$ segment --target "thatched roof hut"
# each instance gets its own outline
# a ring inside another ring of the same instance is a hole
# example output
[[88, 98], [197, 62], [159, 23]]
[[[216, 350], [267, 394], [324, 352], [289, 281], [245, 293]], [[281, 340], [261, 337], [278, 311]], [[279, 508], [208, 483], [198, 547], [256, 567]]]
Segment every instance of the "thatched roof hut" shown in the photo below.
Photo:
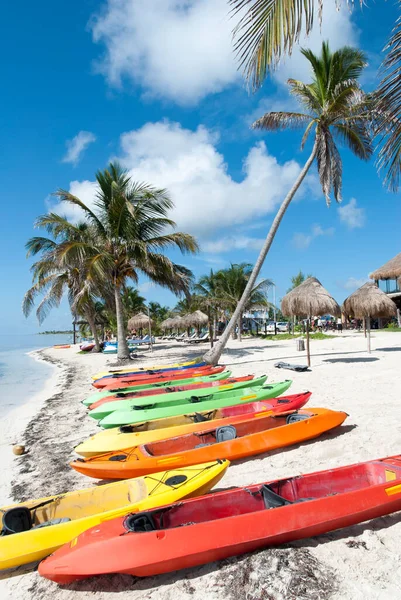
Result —
[[340, 306], [316, 278], [310, 277], [291, 291], [282, 299], [281, 306], [282, 313], [287, 316], [306, 316], [309, 318], [312, 316], [320, 316], [326, 314], [341, 316], [341, 311]]
[[173, 326], [174, 319], [170, 317], [161, 322], [160, 327], [165, 330], [166, 329], [172, 328]]
[[170, 327], [181, 329], [186, 327], [185, 320], [183, 317], [177, 315], [177, 316], [171, 318], [170, 325]]
[[346, 299], [343, 304], [343, 310], [345, 313], [358, 318], [373, 317], [390, 317], [396, 315], [396, 306], [394, 302], [372, 282], [367, 282]]
[[394, 257], [394, 258], [390, 260], [381, 267], [368, 276], [376, 281], [381, 280], [393, 279], [397, 279], [401, 278], [401, 252]]
[[371, 352], [370, 331], [370, 317], [389, 317], [397, 315], [397, 308], [394, 302], [372, 282], [368, 282], [359, 288], [344, 301], [343, 306], [343, 311], [347, 314], [359, 318], [363, 318], [367, 320], [368, 346], [368, 352]]
[[199, 327], [208, 323], [209, 319], [207, 315], [201, 311], [197, 310], [185, 316], [184, 319], [187, 326], [194, 326]]
[[316, 278], [310, 277], [291, 291], [282, 299], [281, 306], [282, 313], [286, 316], [307, 316], [306, 336], [307, 356], [308, 366], [310, 366], [309, 322], [309, 319], [313, 316], [320, 316], [326, 314], [341, 316], [341, 311], [340, 306]]
[[153, 323], [152, 319], [150, 319], [150, 317], [144, 313], [140, 312], [129, 319], [128, 324], [128, 328], [129, 330], [140, 329], [148, 329]]

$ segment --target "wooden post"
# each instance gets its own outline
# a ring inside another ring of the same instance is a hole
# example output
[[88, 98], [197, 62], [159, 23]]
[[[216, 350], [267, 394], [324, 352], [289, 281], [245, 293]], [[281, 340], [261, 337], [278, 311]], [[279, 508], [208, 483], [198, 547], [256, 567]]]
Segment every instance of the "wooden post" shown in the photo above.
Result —
[[398, 327], [401, 327], [401, 313], [400, 309], [397, 308], [397, 313]]
[[371, 321], [370, 317], [367, 317], [367, 343], [368, 353], [371, 353], [371, 344], [370, 329]]
[[76, 342], [76, 328], [75, 319], [73, 322], [73, 343], [75, 346]]
[[363, 323], [364, 331], [364, 335], [365, 339], [367, 337], [366, 326], [366, 319], [367, 318], [363, 317]]
[[310, 353], [310, 348], [309, 329], [309, 317], [307, 318], [306, 329], [306, 342], [307, 358], [307, 362], [309, 368], [311, 366]]

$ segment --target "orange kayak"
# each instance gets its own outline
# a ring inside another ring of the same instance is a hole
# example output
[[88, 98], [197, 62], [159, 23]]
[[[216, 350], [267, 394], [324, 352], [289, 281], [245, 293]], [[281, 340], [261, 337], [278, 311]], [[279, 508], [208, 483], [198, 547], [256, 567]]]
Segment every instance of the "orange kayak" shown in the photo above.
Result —
[[225, 370], [225, 366], [221, 365], [216, 367], [208, 366], [191, 369], [161, 372], [147, 373], [124, 376], [111, 377], [99, 379], [93, 382], [92, 385], [99, 389], [109, 389], [111, 390], [124, 387], [132, 386], [144, 383], [150, 384], [157, 383], [164, 381], [197, 377], [207, 376], [223, 372]]
[[312, 439], [342, 424], [348, 415], [344, 412], [317, 408], [286, 413], [262, 415], [239, 420], [225, 419], [223, 426], [216, 426], [215, 422], [209, 423], [207, 428], [203, 422], [201, 428], [186, 434], [134, 447], [125, 451], [112, 452], [86, 459], [78, 459], [70, 463], [75, 470], [88, 476], [101, 479], [125, 479], [153, 473], [167, 468], [188, 466], [223, 458], [232, 461]]

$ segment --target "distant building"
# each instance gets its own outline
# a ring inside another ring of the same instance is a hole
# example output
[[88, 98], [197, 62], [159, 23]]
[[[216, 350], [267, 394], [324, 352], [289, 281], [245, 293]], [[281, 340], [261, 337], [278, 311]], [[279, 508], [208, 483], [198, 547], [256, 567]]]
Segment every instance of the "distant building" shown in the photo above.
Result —
[[401, 252], [392, 259], [386, 263], [381, 267], [370, 274], [370, 278], [374, 280], [380, 289], [388, 295], [394, 302], [397, 306], [398, 312], [398, 321], [401, 326]]

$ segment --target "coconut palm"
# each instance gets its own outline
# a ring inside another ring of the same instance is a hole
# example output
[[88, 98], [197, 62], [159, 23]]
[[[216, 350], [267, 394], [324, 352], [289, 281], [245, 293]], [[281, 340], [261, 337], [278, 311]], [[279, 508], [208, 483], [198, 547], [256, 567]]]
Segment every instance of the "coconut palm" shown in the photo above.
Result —
[[321, 55], [317, 56], [309, 50], [303, 49], [302, 54], [308, 61], [312, 69], [312, 82], [307, 84], [293, 79], [288, 81], [291, 92], [306, 112], [269, 112], [253, 124], [255, 128], [271, 131], [278, 131], [290, 128], [305, 128], [301, 144], [302, 149], [313, 132], [313, 144], [311, 152], [292, 187], [278, 210], [242, 297], [227, 327], [218, 343], [204, 358], [208, 362], [217, 363], [235, 325], [247, 304], [249, 295], [256, 281], [283, 217], [294, 196], [312, 165], [316, 161], [322, 190], [329, 206], [331, 192], [338, 203], [341, 199], [342, 177], [342, 163], [340, 154], [336, 144], [336, 139], [342, 141], [355, 155], [363, 160], [368, 160], [372, 153], [372, 146], [369, 125], [369, 107], [368, 102], [357, 81], [366, 65], [365, 55], [360, 51], [346, 46], [332, 53], [327, 43], [323, 43]]
[[67, 293], [69, 302], [72, 312], [75, 316], [82, 316], [87, 320], [95, 342], [95, 350], [100, 352], [100, 347], [96, 323], [96, 299], [99, 294], [99, 287], [94, 279], [89, 281], [86, 277], [87, 273], [85, 261], [83, 256], [77, 256], [73, 263], [65, 259], [64, 251], [72, 241], [83, 245], [90, 241], [93, 231], [86, 223], [73, 224], [55, 214], [51, 214], [37, 219], [35, 226], [40, 228], [45, 227], [52, 238], [40, 237], [33, 237], [26, 243], [27, 257], [41, 254], [41, 258], [32, 265], [33, 279], [33, 286], [26, 292], [23, 302], [23, 311], [26, 317], [31, 313], [38, 296], [43, 296], [37, 308], [36, 313], [39, 323], [43, 322], [52, 308], [59, 306], [63, 296]]
[[[261, 86], [269, 72], [275, 69], [283, 55], [291, 53], [301, 34], [309, 34], [317, 19], [321, 25], [324, 0], [306, 0], [302, 2], [295, 0], [228, 0], [234, 15], [241, 13], [240, 21], [234, 30], [234, 47], [246, 80], [250, 87], [255, 90]], [[372, 118], [375, 127], [376, 141], [379, 149], [377, 165], [386, 172], [385, 182], [392, 191], [397, 191], [399, 187], [401, 168], [401, 87], [400, 83], [401, 61], [401, 17], [395, 23], [391, 37], [384, 49], [386, 55], [382, 65], [384, 74], [378, 89], [371, 98], [377, 100]], [[355, 1], [347, 0], [347, 4], [352, 7]], [[360, 0], [361, 7], [364, 0]]]
[[209, 275], [204, 275], [200, 277], [198, 281], [194, 286], [194, 290], [198, 297], [201, 308], [205, 310], [209, 318], [209, 336], [211, 347], [212, 349], [213, 347], [216, 334], [217, 321], [222, 309], [222, 301], [220, 297], [219, 284], [219, 278], [218, 273], [214, 273], [211, 268]]
[[[251, 264], [245, 263], [240, 264], [231, 264], [229, 268], [220, 271], [216, 274], [218, 295], [221, 305], [227, 309], [233, 315], [243, 295], [253, 271]], [[241, 340], [242, 324], [242, 313], [250, 309], [255, 305], [263, 305], [267, 306], [266, 293], [273, 283], [270, 279], [262, 279], [261, 281], [253, 283], [248, 294], [242, 310], [237, 317], [238, 335], [239, 340]], [[234, 326], [232, 331], [234, 332]]]
[[313, 276], [310, 274], [305, 275], [301, 270], [300, 270], [297, 274], [291, 277], [291, 287], [287, 289], [287, 293], [288, 293], [297, 287], [307, 279]]
[[55, 194], [61, 202], [73, 205], [80, 208], [95, 231], [93, 243], [83, 244], [71, 242], [65, 254], [72, 259], [84, 253], [88, 261], [88, 277], [109, 282], [113, 287], [117, 323], [118, 359], [129, 359], [129, 351], [126, 339], [126, 332], [122, 299], [122, 292], [129, 278], [137, 284], [139, 272], [145, 274], [150, 280], [163, 286], [178, 294], [187, 291], [189, 284], [188, 270], [172, 262], [163, 252], [167, 249], [177, 247], [182, 253], [198, 251], [197, 241], [190, 234], [172, 231], [176, 224], [167, 216], [173, 205], [166, 190], [158, 189], [146, 184], [133, 182], [127, 172], [116, 163], [111, 163], [108, 168], [96, 174], [97, 187], [95, 203], [93, 209], [68, 191], [60, 189]]

